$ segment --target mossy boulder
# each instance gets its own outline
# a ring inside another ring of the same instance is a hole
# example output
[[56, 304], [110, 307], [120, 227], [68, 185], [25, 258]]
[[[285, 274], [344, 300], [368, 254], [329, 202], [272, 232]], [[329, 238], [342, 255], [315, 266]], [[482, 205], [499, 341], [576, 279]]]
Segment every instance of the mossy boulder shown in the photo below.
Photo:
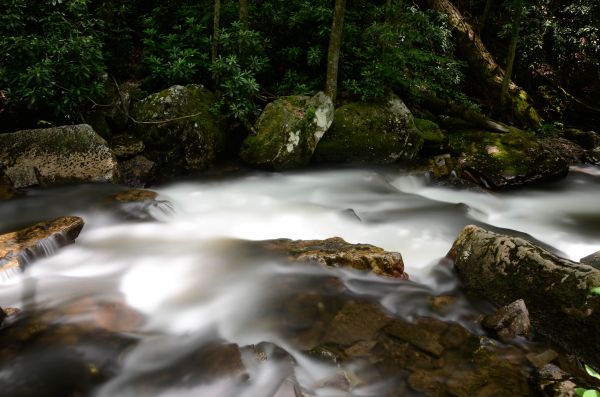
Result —
[[35, 185], [52, 185], [68, 183], [103, 182], [115, 182], [118, 178], [118, 165], [114, 155], [107, 145], [106, 141], [102, 138], [87, 124], [41, 129], [25, 130], [0, 135], [0, 168], [15, 189]]
[[394, 96], [385, 102], [375, 103], [356, 102], [342, 106], [335, 111], [334, 122], [330, 130], [323, 138], [315, 150], [314, 159], [318, 162], [339, 162], [387, 164], [402, 160], [409, 160], [416, 157], [423, 144], [423, 139], [422, 135], [415, 125], [411, 112], [399, 98]]
[[455, 268], [466, 290], [486, 299], [499, 306], [505, 305], [522, 298], [529, 311], [531, 321], [537, 332], [547, 336], [570, 352], [577, 354], [586, 362], [596, 367], [600, 367], [600, 341], [597, 337], [597, 333], [600, 328], [600, 297], [592, 291], [600, 286], [600, 270], [590, 266], [561, 258], [521, 238], [493, 233], [476, 226], [469, 225], [460, 233], [448, 255], [455, 263]]
[[414, 122], [417, 129], [420, 131], [424, 141], [422, 149], [422, 152], [428, 154], [438, 154], [442, 152], [448, 141], [447, 137], [439, 126], [434, 122], [426, 119], [414, 118]]
[[479, 130], [470, 130], [456, 131], [449, 134], [449, 146], [450, 150], [460, 156], [460, 162], [463, 176], [476, 182], [487, 188], [496, 189], [504, 189], [516, 187], [535, 182], [558, 179], [564, 177], [568, 172], [568, 165], [563, 156], [541, 141], [532, 133], [515, 129], [511, 129], [509, 133], [495, 133]]
[[243, 143], [240, 154], [243, 161], [249, 164], [276, 169], [289, 169], [307, 165], [310, 161], [314, 151], [320, 141], [333, 122], [334, 109], [332, 100], [321, 92], [312, 97], [304, 96], [292, 96], [280, 98], [268, 104], [256, 123], [256, 135], [250, 135]]
[[133, 134], [142, 140], [146, 149], [145, 153], [148, 158], [157, 163], [164, 173], [171, 174], [201, 170], [210, 167], [214, 162], [224, 143], [224, 133], [220, 130], [218, 117], [214, 115], [211, 109], [214, 105], [216, 100], [214, 95], [207, 89], [200, 85], [191, 84], [186, 86], [177, 85], [151, 95], [143, 99], [134, 106], [132, 113], [133, 117], [136, 121], [133, 130]]

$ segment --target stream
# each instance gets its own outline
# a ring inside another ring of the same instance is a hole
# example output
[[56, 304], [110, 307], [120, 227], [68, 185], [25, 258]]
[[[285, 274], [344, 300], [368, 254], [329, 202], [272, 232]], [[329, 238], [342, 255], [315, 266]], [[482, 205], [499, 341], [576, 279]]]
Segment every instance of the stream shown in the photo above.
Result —
[[[307, 396], [386, 396], [399, 386], [393, 381], [362, 382], [346, 375], [344, 388], [334, 385], [340, 370], [368, 379], [369, 366], [354, 363], [336, 365], [305, 353], [306, 343], [294, 330], [307, 330], [312, 324], [291, 324], [287, 316], [298, 305], [301, 319], [305, 303], [290, 304], [300, 294], [310, 293], [326, 301], [334, 288], [343, 289], [343, 299], [367, 299], [380, 305], [393, 315], [407, 320], [422, 315], [458, 322], [476, 333], [483, 333], [471, 320], [486, 307], [461, 296], [451, 312], [433, 312], [424, 297], [456, 293], [457, 282], [452, 273], [437, 266], [464, 225], [475, 224], [504, 233], [521, 235], [575, 261], [600, 249], [600, 167], [573, 167], [567, 179], [521, 190], [498, 193], [452, 189], [428, 184], [424, 176], [411, 175], [394, 168], [325, 168], [286, 173], [248, 171], [177, 182], [153, 188], [163, 203], [149, 209], [154, 220], [142, 222], [127, 221], [103, 204], [106, 197], [124, 188], [110, 185], [89, 185], [29, 190], [23, 197], [0, 203], [0, 231], [11, 230], [56, 216], [77, 215], [87, 222], [76, 243], [35, 262], [25, 272], [0, 279], [0, 302], [2, 307], [60, 308], [76, 300], [90, 297], [129, 306], [141, 314], [142, 322], [124, 334], [137, 342], [121, 349], [108, 342], [79, 343], [67, 353], [50, 348], [28, 350], [10, 363], [0, 355], [0, 396], [29, 396], [26, 384], [43, 384], [48, 377], [56, 381], [78, 371], [57, 374], [56, 367], [68, 368], [75, 355], [87, 363], [97, 360], [117, 361], [119, 366], [93, 389], [93, 397], [145, 396], [152, 397], [227, 396], [253, 397], [298, 395], [295, 387]], [[351, 243], [365, 243], [401, 253], [411, 281], [401, 281], [348, 270], [282, 263], [278, 258], [255, 254], [248, 241], [283, 238], [296, 239], [325, 239], [336, 235]], [[242, 348], [242, 359], [251, 381], [229, 376], [188, 383], [185, 373], [158, 379], [175, 370], [190, 352], [198, 351], [217, 340], [248, 347], [264, 342], [271, 354], [284, 348], [287, 359], [267, 360], [266, 364], [252, 363]], [[77, 323], [82, 313], [61, 316], [60, 322]]]

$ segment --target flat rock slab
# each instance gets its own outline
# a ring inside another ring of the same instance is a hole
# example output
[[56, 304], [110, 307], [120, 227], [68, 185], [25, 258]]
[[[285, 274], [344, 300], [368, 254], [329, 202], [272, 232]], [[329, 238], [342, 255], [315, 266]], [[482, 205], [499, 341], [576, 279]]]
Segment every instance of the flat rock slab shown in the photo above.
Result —
[[590, 266], [561, 258], [521, 238], [494, 233], [472, 225], [465, 227], [456, 240], [448, 256], [455, 260], [455, 268], [466, 290], [482, 297], [499, 306], [506, 305], [522, 298], [529, 310], [531, 322], [538, 332], [549, 337], [559, 345], [583, 358], [585, 362], [596, 367], [600, 367], [600, 340], [597, 336], [600, 328], [600, 296], [591, 292], [600, 285], [600, 271]]
[[258, 242], [258, 246], [270, 252], [283, 255], [292, 261], [314, 263], [326, 267], [342, 267], [373, 272], [374, 274], [404, 279], [408, 279], [408, 275], [404, 271], [404, 264], [400, 253], [386, 251], [381, 248], [367, 244], [350, 244], [338, 236], [323, 240], [298, 240], [280, 239]]
[[6, 233], [0, 235], [0, 277], [16, 270], [22, 270], [25, 265], [37, 257], [49, 255], [53, 248], [57, 248], [72, 243], [78, 236], [84, 225], [83, 219], [79, 217], [68, 216], [38, 223], [17, 231]]

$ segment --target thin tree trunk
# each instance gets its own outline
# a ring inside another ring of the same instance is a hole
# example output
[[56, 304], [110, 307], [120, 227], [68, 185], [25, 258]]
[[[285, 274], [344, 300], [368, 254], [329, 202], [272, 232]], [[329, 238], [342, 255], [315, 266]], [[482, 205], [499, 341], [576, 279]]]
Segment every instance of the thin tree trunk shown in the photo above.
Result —
[[248, 0], [240, 0], [239, 3], [239, 19], [243, 26], [247, 29], [249, 26], [249, 7]]
[[221, 4], [220, 0], [215, 0], [214, 5], [213, 33], [213, 37], [211, 57], [212, 63], [215, 63], [217, 58], [218, 52], [219, 31], [220, 19], [220, 14]]
[[490, 17], [492, 8], [493, 0], [486, 0], [486, 1], [482, 16], [480, 19], [479, 28], [480, 35], [484, 33], [485, 26]]
[[328, 57], [325, 92], [332, 100], [335, 104], [337, 94], [338, 78], [339, 61], [342, 38], [343, 23], [346, 4], [346, 0], [335, 0], [334, 12], [332, 25], [329, 42]]
[[506, 70], [502, 83], [501, 90], [501, 98], [500, 96], [501, 105], [504, 107], [509, 99], [508, 96], [508, 89], [511, 79], [519, 37], [519, 33], [523, 11], [523, 3], [520, 1], [514, 5], [516, 6], [515, 15], [512, 25], [511, 38], [508, 51]]

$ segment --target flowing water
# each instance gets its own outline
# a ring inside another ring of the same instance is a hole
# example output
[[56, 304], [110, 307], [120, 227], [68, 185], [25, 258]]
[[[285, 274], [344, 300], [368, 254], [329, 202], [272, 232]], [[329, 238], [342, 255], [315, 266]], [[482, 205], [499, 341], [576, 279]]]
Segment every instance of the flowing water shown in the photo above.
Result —
[[[137, 396], [292, 396], [281, 379], [291, 379], [309, 396], [383, 396], [392, 385], [383, 383], [334, 388], [328, 383], [341, 369], [304, 353], [302, 344], [286, 330], [286, 301], [307, 290], [327, 300], [332, 276], [341, 283], [345, 296], [375, 300], [393, 314], [403, 318], [432, 314], [422, 298], [455, 290], [456, 280], [435, 266], [445, 255], [460, 230], [467, 224], [475, 223], [496, 230], [524, 235], [574, 260], [600, 250], [600, 170], [596, 168], [574, 168], [566, 180], [529, 189], [500, 193], [463, 191], [429, 185], [423, 177], [411, 175], [389, 168], [361, 169], [348, 168], [312, 170], [285, 174], [251, 172], [217, 178], [183, 181], [156, 188], [160, 198], [171, 204], [148, 209], [156, 220], [144, 222], [125, 221], [105, 204], [105, 198], [120, 189], [113, 186], [82, 186], [28, 191], [26, 196], [0, 204], [0, 229], [4, 231], [61, 215], [79, 215], [87, 222], [76, 244], [61, 249], [52, 256], [37, 261], [22, 274], [0, 282], [0, 307], [58, 308], [83, 297], [94, 297], [107, 302], [124, 302], [144, 315], [142, 324], [127, 335], [137, 343], [117, 352], [120, 368], [93, 392], [98, 397]], [[402, 254], [407, 272], [415, 283], [397, 281], [342, 269], [329, 270], [310, 266], [292, 266], [249, 250], [247, 241], [279, 238], [302, 239], [323, 239], [337, 235], [352, 243], [368, 243]], [[188, 354], [218, 340], [246, 346], [267, 342], [285, 349], [294, 359], [293, 364], [284, 360], [254, 366], [243, 357], [251, 379], [248, 383], [226, 377], [187, 385], [185, 376], [152, 383]], [[37, 381], [34, 373], [48, 371], [42, 356], [56, 357], [56, 351], [29, 351], [10, 364], [0, 361], [0, 395], [16, 395], [24, 383]], [[463, 322], [467, 327], [475, 309], [465, 300], [450, 313], [434, 314], [441, 319]], [[81, 344], [76, 351], [89, 361], [99, 356], [98, 347]], [[78, 320], [65, 315], [60, 321], [73, 322]]]

